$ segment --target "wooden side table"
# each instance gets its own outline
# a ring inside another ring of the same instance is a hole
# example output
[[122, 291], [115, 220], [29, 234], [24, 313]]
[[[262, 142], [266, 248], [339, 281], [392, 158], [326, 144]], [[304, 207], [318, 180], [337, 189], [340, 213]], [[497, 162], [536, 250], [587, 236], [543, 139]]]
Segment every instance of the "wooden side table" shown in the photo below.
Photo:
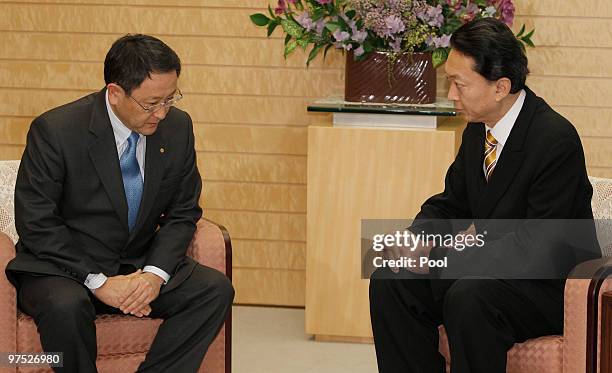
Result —
[[368, 342], [372, 337], [369, 313], [368, 280], [361, 279], [361, 264], [360, 239], [361, 219], [412, 219], [426, 198], [443, 190], [445, 174], [456, 154], [464, 125], [460, 120], [438, 120], [435, 128], [384, 128], [371, 125], [366, 127], [349, 125], [337, 126], [315, 124], [310, 126], [308, 135], [307, 229], [306, 300], [306, 333], [314, 335], [316, 340]]

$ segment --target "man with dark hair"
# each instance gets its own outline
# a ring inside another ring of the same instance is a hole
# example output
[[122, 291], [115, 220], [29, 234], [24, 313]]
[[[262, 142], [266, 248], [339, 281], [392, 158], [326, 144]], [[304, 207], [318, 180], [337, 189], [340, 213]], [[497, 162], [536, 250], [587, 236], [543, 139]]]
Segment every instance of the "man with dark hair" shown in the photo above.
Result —
[[16, 257], [7, 265], [7, 275], [18, 291], [18, 305], [23, 312], [32, 316], [38, 328], [44, 351], [63, 353], [63, 367], [55, 371], [81, 373], [96, 372], [96, 314], [121, 312], [139, 317], [148, 316], [164, 319], [139, 372], [197, 372], [208, 347], [222, 326], [233, 299], [234, 290], [228, 279], [216, 270], [203, 266], [185, 255], [202, 213], [198, 203], [201, 190], [201, 179], [197, 168], [192, 121], [188, 114], [172, 106], [183, 97], [177, 86], [181, 65], [177, 54], [160, 40], [146, 35], [127, 35], [117, 40], [107, 54], [104, 65], [105, 89], [66, 105], [50, 110], [35, 119], [30, 128], [17, 179], [15, 194], [15, 220], [19, 238]]
[[[412, 227], [426, 221], [437, 232], [478, 231], [479, 219], [516, 219], [522, 222], [545, 219], [593, 219], [591, 207], [592, 188], [588, 180], [582, 146], [575, 128], [526, 86], [527, 60], [523, 47], [506, 25], [492, 18], [471, 21], [458, 29], [451, 37], [451, 50], [445, 68], [450, 85], [448, 98], [454, 102], [456, 110], [468, 121], [457, 156], [447, 172], [444, 191], [428, 199], [422, 206]], [[440, 276], [444, 272], [432, 269], [389, 271], [378, 270], [372, 277], [370, 288], [371, 317], [379, 371], [385, 373], [445, 373], [445, 360], [438, 352], [438, 325], [443, 324], [448, 335], [452, 373], [505, 373], [507, 351], [516, 343], [535, 337], [561, 333], [563, 325], [563, 272], [558, 277], [543, 279], [500, 278], [494, 274], [503, 267], [505, 260], [524, 258], [525, 262], [537, 269], [559, 260], [569, 268], [581, 261], [591, 259], [594, 254], [571, 255], [568, 262], [529, 244], [529, 239], [518, 235], [501, 236], [500, 241], [487, 243], [467, 265], [467, 272], [493, 274], [487, 279], [472, 279], [458, 276], [453, 279]], [[414, 251], [420, 256], [439, 258], [454, 249], [421, 245]], [[396, 246], [385, 250], [393, 258], [416, 255]], [[458, 229], [450, 226], [448, 219], [465, 219], [466, 224]]]

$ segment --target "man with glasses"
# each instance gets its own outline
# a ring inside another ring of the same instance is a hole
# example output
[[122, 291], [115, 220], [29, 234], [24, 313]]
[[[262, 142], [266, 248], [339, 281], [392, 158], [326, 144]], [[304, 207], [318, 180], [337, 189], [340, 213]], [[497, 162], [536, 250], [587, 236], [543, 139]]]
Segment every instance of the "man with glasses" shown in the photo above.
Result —
[[121, 312], [139, 317], [147, 316], [164, 319], [150, 350], [138, 372], [196, 372], [208, 347], [220, 329], [232, 302], [234, 292], [230, 282], [222, 273], [201, 265], [185, 255], [202, 212], [198, 204], [202, 181], [197, 168], [192, 121], [187, 113], [172, 107], [183, 97], [177, 85], [181, 64], [175, 52], [158, 39], [145, 35], [127, 35], [117, 40], [107, 54], [104, 65], [105, 89], [45, 113], [34, 120], [29, 131], [15, 189], [15, 220], [20, 239], [16, 246], [17, 256], [7, 265], [7, 275], [18, 291], [18, 305], [22, 311], [32, 316], [37, 325], [43, 349], [48, 352], [63, 352], [63, 366], [57, 372], [96, 372], [96, 314]]

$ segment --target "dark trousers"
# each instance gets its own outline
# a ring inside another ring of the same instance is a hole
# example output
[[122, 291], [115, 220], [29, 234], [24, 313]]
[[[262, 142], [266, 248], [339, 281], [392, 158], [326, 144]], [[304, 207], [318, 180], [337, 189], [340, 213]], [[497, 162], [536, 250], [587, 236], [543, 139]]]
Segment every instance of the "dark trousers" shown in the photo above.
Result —
[[[221, 328], [233, 300], [234, 290], [229, 280], [220, 272], [208, 267], [197, 265], [190, 276], [177, 287], [161, 295], [150, 304], [152, 310], [150, 317], [164, 319], [146, 357], [139, 367], [138, 372], [193, 372], [197, 371], [209, 346]], [[96, 314], [122, 312], [97, 300], [85, 286], [73, 280], [57, 276], [38, 276], [20, 275], [19, 279], [18, 304], [21, 310], [32, 317], [37, 325], [43, 350], [49, 352], [63, 352], [63, 368], [55, 368], [55, 372], [68, 372], [83, 373], [96, 372], [96, 361], [97, 351], [95, 322]], [[138, 340], [138, 334], [131, 337]]]
[[384, 373], [445, 373], [445, 360], [439, 352], [438, 325], [443, 324], [448, 335], [451, 358], [451, 373], [506, 373], [506, 353], [514, 344], [535, 337], [562, 333], [563, 323], [563, 281], [547, 281], [479, 279], [460, 279], [450, 283], [439, 295], [439, 283], [434, 283], [435, 292], [432, 292], [432, 280], [426, 275], [410, 275], [413, 279], [391, 279], [390, 270], [383, 274], [380, 270], [372, 276], [370, 284], [370, 311], [379, 372]]

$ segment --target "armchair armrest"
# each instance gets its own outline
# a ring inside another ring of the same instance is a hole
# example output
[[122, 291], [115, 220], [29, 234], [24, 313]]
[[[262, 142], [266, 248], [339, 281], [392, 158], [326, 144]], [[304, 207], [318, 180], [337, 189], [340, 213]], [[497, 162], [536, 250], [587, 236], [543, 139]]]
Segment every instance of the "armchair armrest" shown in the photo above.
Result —
[[15, 248], [12, 240], [5, 234], [0, 231], [0, 267], [3, 273], [0, 276], [0, 330], [2, 330], [2, 338], [0, 338], [0, 351], [7, 352], [12, 352], [17, 351], [16, 340], [17, 316], [17, 306], [16, 291], [14, 287], [7, 279], [4, 271], [9, 261], [15, 257]]
[[232, 276], [232, 249], [230, 236], [226, 228], [205, 218], [201, 218], [198, 222], [196, 231], [187, 251], [187, 255], [194, 259], [200, 263], [216, 269], [222, 272], [231, 280]]
[[612, 258], [601, 258], [581, 263], [573, 270], [565, 285], [564, 306], [564, 349], [563, 353], [564, 367], [564, 372], [578, 372], [595, 373], [599, 362], [601, 319], [601, 295], [608, 291], [612, 291], [612, 266]]
[[[231, 240], [227, 229], [223, 226], [202, 217], [198, 222], [196, 231], [187, 251], [187, 255], [202, 264], [218, 270], [225, 274], [231, 281], [232, 277], [232, 251]], [[224, 325], [224, 344], [225, 372], [231, 372], [232, 318], [231, 307]]]

